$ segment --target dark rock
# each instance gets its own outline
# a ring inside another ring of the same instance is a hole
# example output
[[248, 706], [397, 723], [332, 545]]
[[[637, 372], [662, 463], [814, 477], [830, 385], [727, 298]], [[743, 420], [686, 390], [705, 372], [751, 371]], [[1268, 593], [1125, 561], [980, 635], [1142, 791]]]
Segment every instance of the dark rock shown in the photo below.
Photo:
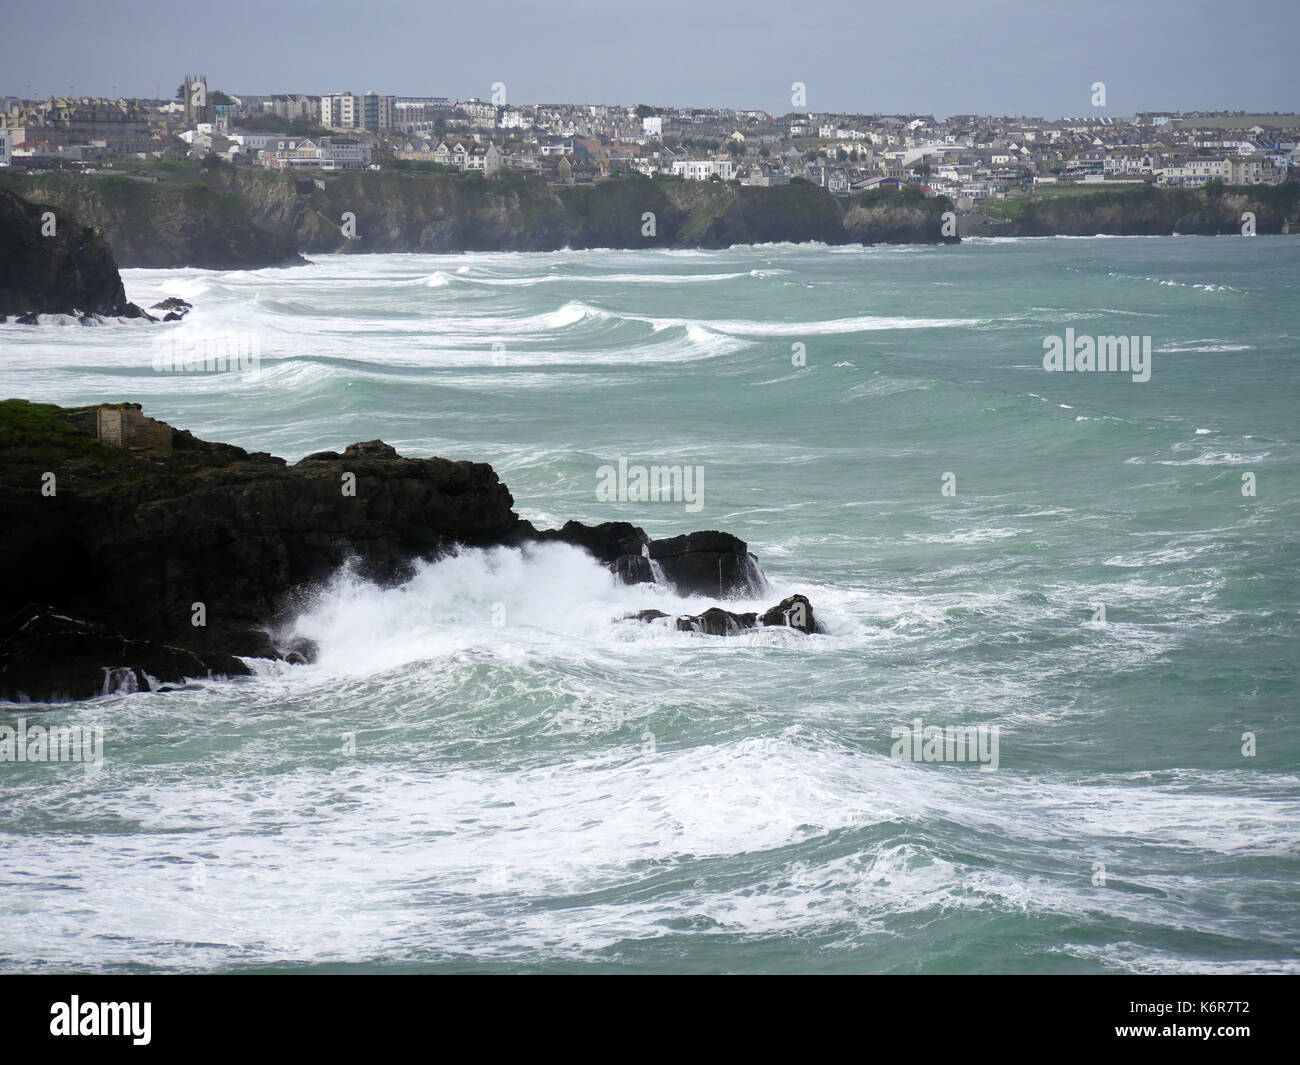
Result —
[[756, 614], [752, 613], [738, 614], [716, 607], [712, 607], [697, 615], [682, 615], [677, 618], [676, 625], [677, 631], [696, 632], [709, 635], [726, 636], [735, 635], [744, 630], [755, 628]]
[[627, 522], [608, 522], [592, 526], [570, 520], [560, 530], [548, 530], [538, 533], [536, 539], [543, 541], [560, 541], [582, 548], [607, 565], [614, 565], [621, 556], [641, 556], [649, 539], [644, 530]]
[[655, 578], [651, 561], [648, 557], [639, 554], [635, 555], [620, 555], [611, 565], [612, 570], [621, 583], [628, 584], [655, 583]]
[[[719, 636], [730, 636], [762, 626], [782, 626], [794, 628], [809, 635], [824, 631], [814, 620], [811, 604], [804, 595], [793, 595], [766, 611], [761, 617], [754, 612], [736, 613], [717, 607], [711, 607], [697, 615], [678, 615], [672, 625], [677, 631]], [[660, 610], [648, 609], [626, 615], [622, 619], [649, 623], [670, 617]]]
[[354, 443], [346, 447], [342, 456], [345, 460], [349, 458], [376, 459], [396, 459], [400, 457], [395, 448], [381, 440]]
[[285, 661], [294, 664], [304, 664], [315, 661], [318, 655], [318, 646], [314, 641], [302, 636], [294, 636], [285, 641], [279, 648], [279, 652]]
[[775, 606], [764, 612], [761, 619], [763, 626], [789, 626], [807, 634], [811, 634], [824, 631], [821, 625], [816, 621], [811, 603], [803, 594], [796, 594], [788, 597]]
[[762, 594], [767, 585], [754, 557], [749, 553], [745, 542], [728, 533], [716, 531], [703, 531], [652, 541], [649, 545], [649, 557], [660, 565], [665, 577], [681, 595], [714, 595], [722, 597], [751, 597]]
[[151, 306], [151, 309], [159, 310], [176, 311], [183, 313], [187, 312], [192, 309], [192, 304], [185, 300], [177, 297], [168, 297]]
[[128, 302], [114, 257], [103, 237], [95, 230], [78, 222], [67, 210], [56, 211], [55, 235], [42, 236], [44, 213], [53, 209], [45, 204], [31, 203], [0, 187], [0, 313], [19, 315], [17, 322], [36, 325], [36, 314], [99, 314], [109, 316], [148, 316], [139, 308]]
[[666, 618], [670, 616], [664, 612], [656, 609], [647, 609], [625, 615], [621, 620], [632, 620], [647, 623]]
[[583, 549], [608, 567], [623, 584], [654, 583], [653, 567], [644, 552], [649, 539], [644, 530], [627, 522], [608, 522], [592, 526], [571, 520], [558, 530], [545, 530], [533, 533], [530, 538], [543, 542], [564, 542]]
[[202, 654], [146, 640], [130, 639], [108, 626], [60, 614], [47, 607], [34, 606], [14, 613], [0, 630], [0, 699], [15, 701], [58, 701], [87, 698], [112, 692], [149, 691], [155, 681], [179, 682], [188, 678], [249, 675], [248, 666], [233, 656], [212, 653]]

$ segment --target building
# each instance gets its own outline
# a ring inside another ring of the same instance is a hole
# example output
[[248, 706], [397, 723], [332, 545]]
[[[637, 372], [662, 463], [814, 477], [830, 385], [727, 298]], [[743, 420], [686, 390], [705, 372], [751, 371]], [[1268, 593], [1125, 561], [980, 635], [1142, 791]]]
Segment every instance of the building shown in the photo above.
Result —
[[722, 180], [729, 180], [735, 177], [737, 168], [736, 161], [728, 159], [681, 159], [672, 161], [671, 171], [674, 175], [684, 177], [689, 180], [706, 181], [710, 180], [715, 176]]
[[1157, 175], [1161, 184], [1191, 187], [1200, 187], [1212, 180], [1218, 180], [1226, 183], [1230, 181], [1232, 174], [1231, 164], [1226, 159], [1206, 158], [1189, 158], [1179, 165], [1162, 168]]
[[[321, 97], [303, 94], [274, 94], [264, 97], [244, 97], [242, 111], [246, 115], [261, 114], [272, 114], [282, 119], [313, 125], [320, 124]], [[244, 117], [241, 113], [231, 118]]]
[[184, 120], [187, 128], [192, 128], [198, 124], [212, 121], [213, 116], [208, 97], [206, 75], [187, 75], [184, 80], [182, 90], [182, 103], [184, 107]]
[[322, 137], [317, 140], [307, 138], [297, 139], [287, 138], [273, 142], [276, 146], [269, 145], [261, 152], [264, 165], [273, 169], [365, 170], [371, 165], [373, 150], [371, 145], [345, 138]]
[[465, 156], [463, 170], [479, 172], [487, 176], [495, 175], [501, 169], [502, 157], [499, 150], [491, 141], [484, 144], [475, 144], [471, 146]]
[[147, 150], [151, 139], [148, 110], [136, 101], [120, 101], [83, 97], [79, 98], [57, 98], [31, 103], [13, 103], [0, 113], [0, 130], [8, 132], [12, 147], [30, 140], [57, 146], [92, 145], [104, 149], [106, 156]]
[[395, 128], [396, 120], [396, 97], [369, 93], [362, 95], [343, 93], [325, 95], [320, 98], [320, 122], [323, 127], [331, 129], [363, 129], [373, 131]]

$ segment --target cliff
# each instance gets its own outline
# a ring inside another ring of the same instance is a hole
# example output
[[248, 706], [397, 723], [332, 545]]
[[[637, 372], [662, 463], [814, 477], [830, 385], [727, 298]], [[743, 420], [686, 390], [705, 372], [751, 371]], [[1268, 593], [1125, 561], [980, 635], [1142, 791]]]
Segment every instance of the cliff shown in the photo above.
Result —
[[843, 221], [846, 232], [853, 240], [863, 243], [914, 243], [957, 242], [957, 237], [941, 237], [944, 227], [943, 214], [954, 210], [948, 197], [926, 197], [917, 186], [907, 186], [900, 190], [875, 190], [862, 193], [853, 199]]
[[[160, 163], [163, 181], [123, 175], [0, 174], [0, 184], [65, 207], [72, 205], [103, 232], [123, 266], [239, 268], [298, 262], [297, 253], [366, 252], [550, 251], [565, 248], [723, 247], [739, 243], [820, 242], [943, 242], [931, 208], [918, 211], [914, 204], [880, 202], [871, 213], [854, 215], [851, 206], [806, 181], [770, 188], [636, 176], [588, 185], [550, 186], [539, 178], [508, 172], [490, 180], [473, 173], [414, 173], [394, 170], [328, 173], [309, 180], [260, 168], [237, 168], [215, 162], [199, 167]], [[345, 212], [355, 217], [354, 238], [342, 230]], [[846, 211], [854, 218], [846, 229]]]
[[1295, 232], [1300, 215], [1300, 183], [1289, 182], [1276, 186], [1227, 187], [1212, 185], [1199, 189], [1161, 188], [1145, 185], [1087, 191], [1051, 192], [999, 201], [980, 201], [980, 210], [991, 223], [980, 227], [962, 226], [963, 235], [1036, 236], [1067, 235], [1240, 235], [1243, 213], [1253, 212], [1258, 235]]
[[457, 546], [517, 545], [533, 540], [567, 542], [588, 552], [626, 583], [654, 582], [651, 559], [678, 593], [725, 596], [760, 593], [766, 582], [743, 541], [715, 530], [656, 541], [626, 522], [539, 531], [514, 513], [512, 495], [487, 464], [438, 458], [406, 459], [381, 441], [354, 444], [339, 452], [317, 452], [292, 465], [277, 457], [199, 438], [154, 419], [129, 402], [71, 409], [10, 399], [0, 403], [0, 689], [0, 699], [52, 701], [85, 698], [111, 690], [141, 690], [190, 677], [247, 674], [240, 657], [310, 658], [311, 647], [278, 644], [269, 631], [293, 608], [296, 595], [352, 560], [364, 576], [384, 584], [403, 580], [417, 560], [433, 559]]
[[[768, 188], [635, 175], [590, 185], [552, 186], [538, 178], [507, 172], [491, 180], [475, 174], [426, 174], [389, 171], [330, 174], [304, 195], [289, 177], [264, 170], [223, 168], [213, 171], [210, 180], [247, 202], [253, 222], [286, 238], [304, 253], [361, 252], [549, 251], [558, 249], [687, 247], [714, 248], [746, 243], [821, 241], [830, 244], [896, 239], [935, 242], [942, 240], [938, 227], [895, 219], [887, 225], [863, 224], [850, 233], [844, 226], [845, 205], [823, 189], [806, 182]], [[340, 229], [345, 211], [355, 216], [355, 239], [350, 239]]]
[[166, 268], [193, 266], [216, 269], [233, 269], [295, 264], [303, 261], [290, 241], [253, 223], [247, 204], [238, 196], [203, 180], [207, 172], [187, 167], [176, 180], [155, 182], [121, 174], [24, 173], [0, 171], [0, 187], [49, 205], [62, 217], [66, 212], [99, 230], [121, 267]]
[[123, 284], [109, 245], [97, 231], [77, 220], [70, 211], [44, 203], [31, 203], [0, 187], [0, 316], [16, 315], [25, 320], [42, 313], [143, 317], [144, 312], [126, 300]]

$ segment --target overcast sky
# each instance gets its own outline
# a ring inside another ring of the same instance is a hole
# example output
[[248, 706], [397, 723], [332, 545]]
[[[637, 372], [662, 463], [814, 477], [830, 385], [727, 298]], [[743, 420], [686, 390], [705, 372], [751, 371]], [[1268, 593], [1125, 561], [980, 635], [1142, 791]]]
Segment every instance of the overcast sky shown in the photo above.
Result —
[[[818, 111], [1128, 116], [1139, 110], [1216, 109], [1300, 111], [1299, 0], [1014, 0], [799, 0], [648, 0], [638, 3], [556, 0], [504, 3], [391, 0], [228, 0], [224, 2], [55, 0], [7, 5], [0, 63], [0, 95], [172, 95], [186, 71], [207, 73], [210, 88], [234, 92], [361, 92], [490, 98], [494, 81], [506, 84], [507, 101], [686, 105]], [[1107, 107], [1092, 107], [1092, 84], [1105, 82]], [[806, 84], [806, 106], [792, 107], [793, 82]]]

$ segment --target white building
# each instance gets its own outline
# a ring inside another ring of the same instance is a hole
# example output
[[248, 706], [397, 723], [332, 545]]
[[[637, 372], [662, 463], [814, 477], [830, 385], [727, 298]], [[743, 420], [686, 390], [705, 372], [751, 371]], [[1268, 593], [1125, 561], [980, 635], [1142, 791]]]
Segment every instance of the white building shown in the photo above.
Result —
[[716, 175], [720, 180], [729, 180], [735, 177], [737, 166], [734, 160], [726, 159], [685, 159], [672, 161], [672, 173], [690, 180], [707, 181]]
[[322, 96], [320, 102], [320, 120], [323, 127], [331, 129], [358, 129], [377, 130], [394, 128], [396, 119], [396, 97], [369, 93], [362, 95], [343, 93]]
[[0, 130], [0, 167], [8, 167], [11, 165], [13, 144], [10, 134], [6, 131]]
[[1158, 179], [1161, 184], [1194, 187], [1202, 186], [1212, 180], [1231, 181], [1231, 165], [1227, 159], [1205, 158], [1189, 158], [1180, 165], [1162, 168], [1158, 173]]

